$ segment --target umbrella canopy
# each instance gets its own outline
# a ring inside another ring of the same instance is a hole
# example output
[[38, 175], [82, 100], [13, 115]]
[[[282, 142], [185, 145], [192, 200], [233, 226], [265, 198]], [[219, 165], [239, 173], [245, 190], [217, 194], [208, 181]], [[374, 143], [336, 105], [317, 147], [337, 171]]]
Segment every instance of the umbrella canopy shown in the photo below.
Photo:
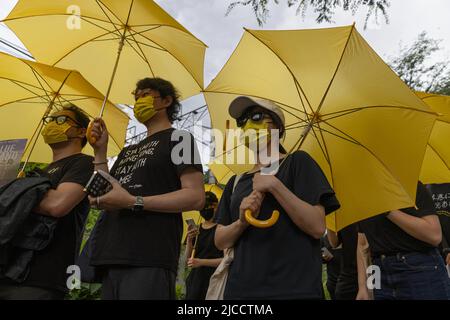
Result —
[[[36, 59], [41, 62], [57, 67], [79, 70], [93, 85], [114, 102], [119, 103], [131, 104], [135, 101], [130, 93], [135, 87], [136, 82], [145, 77], [160, 77], [170, 81], [179, 89], [183, 99], [199, 93], [203, 86], [203, 65], [206, 46], [151, 0], [78, 0], [65, 1], [43, 0], [19, 0], [16, 6], [4, 21], [16, 34]], [[115, 72], [115, 81], [110, 85]]]
[[422, 168], [420, 175], [420, 179], [424, 184], [437, 183], [450, 183], [450, 96], [446, 96], [421, 92], [415, 92], [431, 109], [440, 114], [433, 128], [426, 150], [425, 156], [423, 161]]
[[[63, 105], [72, 103], [87, 113], [91, 118], [96, 116], [99, 112], [105, 97], [82, 77], [79, 72], [54, 67], [31, 61], [20, 59], [0, 52], [0, 140], [24, 138], [28, 139], [27, 147], [22, 158], [33, 162], [48, 163], [52, 161], [52, 151], [44, 142], [40, 133], [43, 123], [42, 118], [53, 111], [59, 110]], [[123, 147], [129, 119], [127, 115], [111, 103], [109, 101], [106, 107], [107, 112], [104, 119], [109, 126], [109, 138], [108, 155], [113, 156], [118, 154]], [[91, 146], [86, 146], [85, 153], [94, 154]], [[36, 140], [35, 149], [31, 151]]]
[[341, 204], [341, 209], [327, 216], [327, 226], [333, 230], [338, 230], [352, 223], [389, 210], [413, 206], [420, 169], [426, 145], [437, 115], [407, 87], [371, 48], [353, 26], [309, 30], [267, 31], [246, 30], [237, 48], [217, 76], [205, 90], [205, 97], [210, 111], [213, 128], [225, 131], [228, 119], [235, 128], [235, 122], [228, 114], [228, 106], [233, 99], [240, 95], [244, 95], [272, 100], [282, 108], [286, 121], [286, 135], [282, 145], [291, 152], [298, 149], [306, 150], [321, 167], [334, 189]]

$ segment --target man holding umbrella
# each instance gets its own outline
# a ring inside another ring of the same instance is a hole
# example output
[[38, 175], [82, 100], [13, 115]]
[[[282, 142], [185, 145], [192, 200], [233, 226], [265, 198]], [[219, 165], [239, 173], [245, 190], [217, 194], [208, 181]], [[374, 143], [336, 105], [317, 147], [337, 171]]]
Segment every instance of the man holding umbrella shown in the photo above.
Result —
[[[146, 138], [137, 144], [124, 148], [118, 157], [110, 171], [111, 175], [102, 173], [111, 183], [113, 187], [111, 191], [100, 197], [91, 198], [91, 204], [105, 210], [98, 223], [97, 230], [93, 238], [92, 265], [102, 267], [104, 271], [102, 293], [102, 299], [175, 299], [175, 283], [183, 228], [181, 211], [202, 210], [205, 200], [202, 167], [193, 137], [186, 132], [175, 130], [171, 125], [180, 106], [177, 91], [171, 83], [159, 78], [145, 78], [137, 83], [136, 89], [133, 93], [135, 99], [134, 114], [137, 120], [146, 126], [148, 131]], [[99, 117], [93, 125], [92, 135], [97, 141], [92, 144], [95, 154], [96, 170], [108, 171], [106, 156], [108, 135], [104, 122]], [[180, 158], [180, 149], [183, 154]]]
[[[276, 151], [270, 148], [278, 129], [281, 137], [284, 133], [284, 114], [276, 104], [267, 100], [252, 99], [247, 97], [237, 97], [230, 105], [229, 112], [243, 131], [255, 130], [259, 145], [256, 149], [252, 145], [250, 136], [248, 145], [255, 154], [256, 164], [252, 170], [241, 176], [231, 178], [226, 186], [219, 205], [216, 219], [218, 223], [215, 238], [216, 245], [219, 249], [234, 248], [234, 260], [230, 267], [224, 295], [224, 299], [323, 299], [321, 276], [322, 266], [320, 239], [325, 232], [325, 215], [339, 208], [339, 203], [323, 172], [313, 159], [305, 151], [298, 151], [288, 155], [280, 144], [276, 144]], [[266, 229], [256, 228], [248, 223], [245, 213], [247, 209], [251, 209], [253, 215], [266, 219], [275, 209], [280, 212], [278, 222]], [[276, 174], [261, 174], [267, 164], [262, 160], [265, 153], [270, 160], [270, 168], [274, 162], [281, 161]], [[270, 134], [263, 134], [269, 130]]]
[[44, 171], [44, 175], [50, 179], [53, 188], [48, 191], [40, 203], [34, 209], [35, 213], [56, 218], [57, 222], [52, 239], [48, 245], [42, 251], [35, 251], [29, 267], [29, 274], [23, 282], [17, 283], [0, 275], [0, 299], [38, 300], [63, 299], [68, 289], [66, 283], [68, 277], [67, 268], [73, 264], [79, 249], [79, 242], [83, 225], [89, 210], [88, 200], [83, 189], [93, 172], [93, 158], [81, 153], [87, 142], [86, 135], [86, 129], [89, 123], [89, 118], [77, 107], [73, 105], [67, 105], [43, 119], [45, 125], [42, 134], [45, 142], [52, 149], [53, 161]]

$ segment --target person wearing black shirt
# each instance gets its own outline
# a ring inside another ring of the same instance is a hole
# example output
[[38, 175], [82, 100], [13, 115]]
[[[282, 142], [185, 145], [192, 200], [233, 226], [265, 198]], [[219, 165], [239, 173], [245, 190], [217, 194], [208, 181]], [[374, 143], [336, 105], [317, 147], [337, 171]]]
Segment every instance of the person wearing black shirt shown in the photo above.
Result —
[[44, 175], [50, 179], [52, 187], [34, 210], [35, 213], [58, 218], [57, 225], [51, 241], [48, 246], [41, 251], [36, 251], [31, 262], [29, 274], [22, 283], [14, 283], [7, 279], [0, 280], [0, 299], [19, 299], [34, 300], [63, 299], [68, 290], [66, 282], [70, 274], [67, 273], [68, 267], [73, 265], [79, 249], [82, 229], [89, 210], [89, 203], [83, 189], [93, 172], [93, 158], [81, 153], [82, 149], [86, 144], [86, 129], [89, 123], [89, 119], [80, 109], [73, 105], [67, 105], [43, 119], [45, 125], [42, 133], [44, 140], [52, 149], [53, 161], [44, 171]]
[[450, 183], [444, 183], [440, 184], [429, 184], [425, 186], [430, 192], [432, 196], [442, 229], [442, 241], [440, 245], [440, 249], [442, 253], [443, 258], [446, 264], [450, 266]]
[[[441, 227], [430, 195], [422, 183], [418, 181], [416, 201], [416, 208], [409, 208], [396, 210], [367, 219], [359, 223], [359, 232], [364, 234], [369, 245], [372, 257], [372, 263], [380, 268], [381, 286], [373, 288], [375, 300], [383, 300], [406, 299], [410, 300], [421, 299], [446, 300], [450, 299], [450, 282], [441, 256], [437, 248], [442, 239]], [[368, 294], [367, 281], [365, 286], [360, 285], [357, 299], [367, 299]], [[361, 269], [358, 262], [358, 271], [365, 275], [366, 271]]]
[[[214, 242], [214, 238], [217, 224], [213, 222], [215, 210], [217, 210], [218, 200], [214, 193], [209, 191], [205, 193], [206, 201], [205, 208], [200, 211], [201, 216], [206, 220], [200, 226], [199, 231], [195, 228], [189, 228], [187, 238], [186, 254], [188, 267], [192, 268], [186, 280], [186, 300], [205, 300], [209, 285], [209, 281], [212, 275], [222, 260], [223, 256], [223, 252], [216, 248]], [[195, 256], [191, 257], [193, 251]]]
[[328, 237], [324, 236], [321, 240], [322, 252], [322, 260], [325, 265], [326, 263], [326, 271], [327, 275], [326, 286], [331, 299], [332, 300], [336, 300], [336, 287], [339, 276], [341, 272], [342, 266], [342, 245], [335, 248], [333, 248], [329, 242]]
[[338, 234], [328, 229], [327, 235], [331, 245], [335, 248], [342, 244], [342, 262], [341, 269], [336, 284], [335, 294], [336, 300], [355, 300], [358, 292], [357, 256], [356, 258], [358, 239], [358, 229], [356, 224], [353, 224], [346, 227], [337, 233]]
[[[146, 78], [138, 82], [134, 93], [136, 102], [134, 112], [136, 119], [147, 127], [147, 137], [137, 144], [126, 147], [122, 150], [110, 171], [112, 176], [104, 174], [113, 185], [113, 189], [105, 195], [96, 198], [90, 197], [91, 204], [105, 210], [101, 217], [94, 235], [91, 265], [104, 269], [102, 299], [175, 299], [175, 283], [183, 228], [181, 211], [200, 210], [204, 205], [203, 174], [199, 156], [193, 137], [185, 131], [174, 130], [171, 125], [179, 108], [178, 95], [171, 82], [158, 78]], [[96, 141], [90, 141], [94, 149], [96, 169], [108, 171], [106, 164], [107, 130], [103, 121], [99, 118], [94, 121], [92, 129], [92, 136]]]
[[[267, 139], [257, 131], [259, 141], [267, 141], [259, 145], [260, 150], [250, 147], [255, 154], [256, 164], [253, 169], [240, 177], [233, 191], [236, 176], [232, 177], [226, 186], [219, 204], [216, 221], [218, 223], [215, 239], [216, 246], [220, 249], [234, 248], [234, 259], [230, 267], [224, 294], [225, 299], [323, 299], [322, 274], [322, 264], [320, 239], [325, 232], [325, 215], [339, 208], [339, 204], [334, 193], [321, 169], [308, 153], [299, 150], [288, 156], [279, 143], [274, 143], [281, 150], [270, 150], [274, 134], [268, 135]], [[229, 113], [245, 131], [251, 128], [267, 128], [273, 132], [278, 129], [282, 137], [284, 133], [284, 115], [280, 108], [271, 101], [238, 97], [230, 104]], [[244, 215], [245, 209], [250, 209], [253, 215], [265, 220], [272, 214], [273, 210], [279, 210], [280, 214], [277, 223], [268, 228], [257, 228], [249, 225]], [[275, 174], [260, 174], [266, 170], [262, 156], [265, 152], [269, 156], [270, 168], [277, 160], [282, 161]]]

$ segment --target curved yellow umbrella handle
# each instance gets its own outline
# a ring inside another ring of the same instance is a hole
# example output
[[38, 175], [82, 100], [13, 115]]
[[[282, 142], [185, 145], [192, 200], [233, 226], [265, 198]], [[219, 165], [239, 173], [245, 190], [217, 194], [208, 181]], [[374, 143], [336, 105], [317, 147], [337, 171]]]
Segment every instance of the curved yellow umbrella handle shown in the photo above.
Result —
[[94, 121], [91, 121], [88, 126], [87, 130], [86, 131], [86, 136], [88, 140], [91, 144], [93, 144], [98, 140], [95, 137], [91, 136], [92, 129], [93, 127]]
[[253, 218], [252, 211], [248, 208], [245, 212], [245, 218], [249, 224], [250, 224], [255, 227], [260, 228], [267, 228], [272, 226], [278, 221], [279, 217], [280, 214], [278, 210], [274, 210], [270, 218], [266, 220], [259, 220], [254, 217]]

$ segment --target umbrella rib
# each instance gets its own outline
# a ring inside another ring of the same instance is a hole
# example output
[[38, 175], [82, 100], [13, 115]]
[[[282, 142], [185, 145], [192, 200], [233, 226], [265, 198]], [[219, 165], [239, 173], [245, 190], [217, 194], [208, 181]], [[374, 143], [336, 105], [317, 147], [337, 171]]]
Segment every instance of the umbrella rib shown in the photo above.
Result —
[[420, 110], [410, 107], [401, 106], [385, 105], [375, 106], [377, 105], [368, 105], [370, 106], [359, 107], [347, 109], [336, 112], [327, 113], [326, 115], [331, 115], [345, 112], [354, 111], [359, 111], [368, 109], [379, 108], [386, 108], [401, 109], [414, 111], [429, 114], [436, 115], [436, 112], [432, 111]]
[[360, 146], [359, 142], [353, 141], [345, 137], [339, 135], [328, 130], [323, 128], [324, 127], [320, 127], [320, 131], [321, 130], [340, 139], [344, 140], [350, 143], [354, 144], [358, 146]]
[[[0, 78], [0, 79], [4, 79], [9, 81], [18, 86], [31, 93], [36, 96], [41, 96], [38, 93], [34, 92], [30, 89], [25, 86], [25, 85], [29, 85], [27, 83], [21, 82], [14, 79], [7, 78], [1, 77]], [[43, 89], [38, 87], [32, 86], [33, 87], [36, 89], [42, 90]]]
[[58, 59], [52, 66], [55, 66], [65, 58], [78, 49], [83, 46], [87, 44], [100, 38], [109, 34], [114, 34], [115, 31], [112, 31], [105, 33], [83, 42], [70, 50], [65, 54]]
[[117, 38], [113, 38], [99, 39], [93, 40], [90, 42], [98, 42], [109, 41], [113, 41], [120, 40], [120, 38], [116, 37]]
[[[74, 15], [70, 13], [56, 13], [54, 14], [43, 14], [31, 15], [20, 17], [12, 18], [8, 18], [1, 21], [0, 22], [4, 22], [3, 23], [12, 21], [26, 19], [38, 17], [57, 16], [64, 16], [71, 17]], [[108, 21], [99, 19], [99, 18], [92, 17], [88, 16], [84, 16], [84, 18], [86, 18], [103, 22], [108, 23], [110, 22]]]
[[[330, 167], [330, 171], [332, 172], [331, 161], [331, 157], [329, 152], [328, 149], [323, 133], [321, 130], [320, 123], [317, 123], [317, 127], [319, 131], [319, 133], [323, 143], [323, 147], [324, 147], [326, 153], [324, 155], [327, 160], [328, 163]], [[315, 131], [313, 126], [312, 130], [315, 135]]]
[[140, 25], [135, 25], [129, 26], [133, 28], [139, 27], [154, 26], [156, 27], [145, 31], [145, 32], [150, 31], [154, 29], [165, 27], [165, 28], [174, 29], [180, 32], [188, 34], [190, 36], [196, 40], [203, 45], [203, 46], [208, 47], [205, 43], [196, 37], [191, 33], [190, 34], [189, 30], [183, 30], [178, 28], [171, 25], [163, 24], [144, 24]]
[[[302, 119], [300, 121], [294, 122], [286, 126], [285, 125], [285, 130], [297, 128], [303, 128], [309, 125], [309, 122]], [[306, 123], [302, 125], [300, 125], [298, 124], [302, 124], [300, 123]], [[297, 126], [298, 125], [300, 126]]]
[[[88, 18], [83, 16], [79, 17], [84, 21], [93, 25], [100, 29], [101, 29], [107, 32], [112, 31], [110, 30], [109, 30], [105, 27], [99, 25], [87, 19], [90, 19]], [[112, 25], [116, 25], [110, 21], [109, 23]], [[116, 30], [117, 32], [117, 28], [115, 28]]]
[[[314, 125], [311, 129], [313, 133], [313, 135], [317, 142], [321, 150], [323, 155], [324, 155], [325, 159], [331, 170], [331, 165], [329, 156], [327, 150], [325, 150], [326, 148], [325, 143], [322, 136], [322, 144], [314, 129]], [[320, 126], [318, 129], [320, 130]], [[323, 147], [322, 145], [323, 142]]]
[[[302, 98], [301, 93], [299, 91], [300, 83], [299, 85], [298, 81], [294, 78], [295, 83], [297, 92], [300, 99], [301, 104], [308, 121], [310, 121], [311, 120], [309, 115], [306, 110], [303, 99]], [[311, 111], [312, 113], [313, 111], [311, 107], [311, 106], [309, 106]], [[303, 93], [303, 90], [300, 91]]]
[[[288, 113], [293, 116], [299, 120], [304, 120], [297, 115], [296, 115], [291, 112], [287, 111], [284, 107], [292, 108], [293, 109], [301, 113], [303, 113], [302, 111], [293, 107], [292, 107], [280, 102], [272, 100], [274, 102], [278, 104], [282, 110]], [[242, 95], [241, 93], [229, 92], [225, 92], [209, 90], [204, 90], [201, 92], [206, 93], [216, 93], [223, 94], [238, 95], [238, 96]], [[264, 97], [256, 95], [251, 94], [251, 96], [256, 98], [265, 99]]]
[[[113, 141], [120, 150], [121, 147], [120, 146], [114, 137], [114, 136], [110, 135], [112, 134], [110, 132], [109, 135], [112, 139]], [[95, 119], [95, 117], [85, 110], [83, 110], [87, 115], [93, 119]], [[67, 102], [70, 103], [70, 101], [66, 100], [62, 95], [61, 98], [62, 99]], [[100, 98], [99, 100], [101, 100]]]
[[0, 79], [2, 79], [13, 82], [14, 84], [18, 85], [31, 92], [34, 94], [37, 94], [31, 91], [29, 90], [31, 89], [26, 89], [26, 86], [30, 87], [35, 89], [42, 90], [42, 88], [38, 86], [33, 85], [23, 81], [21, 81], [14, 79], [0, 76]]
[[44, 78], [30, 65], [26, 63], [25, 63], [31, 70], [34, 76], [38, 82], [44, 92], [47, 96], [50, 102], [51, 100], [51, 99], [49, 95], [48, 96], [48, 91], [45, 89], [43, 85], [39, 79], [40, 76], [41, 78], [52, 92], [53, 92], [52, 88]]
[[158, 50], [165, 52], [166, 52], [168, 51], [162, 48], [159, 48], [155, 46], [153, 46], [149, 44], [147, 44], [143, 42], [135, 40], [134, 42], [138, 43], [136, 44], [140, 44], [142, 45], [153, 49]]
[[355, 24], [353, 24], [348, 36], [346, 43], [342, 51], [339, 61], [337, 65], [334, 73], [323, 96], [316, 112], [317, 114], [320, 111], [332, 85], [339, 69], [341, 65], [344, 55], [346, 51], [352, 35], [354, 31], [355, 27]]
[[[44, 100], [45, 102], [49, 102], [45, 99], [47, 97], [45, 96], [33, 96], [25, 98], [24, 98], [6, 102], [7, 103], [0, 104], [0, 108], [4, 107], [5, 106], [10, 104], [23, 102], [26, 103], [37, 103], [39, 102], [29, 102], [25, 101], [28, 100], [36, 98], [40, 98]], [[38, 103], [42, 103], [43, 102], [41, 102]]]
[[432, 143], [428, 143], [428, 145], [436, 154], [441, 160], [447, 168], [449, 171], [450, 169], [450, 167], [445, 160], [441, 155], [431, 144]]
[[104, 14], [105, 16], [109, 21], [116, 29], [116, 31], [118, 31], [120, 33], [118, 29], [115, 26], [115, 22], [114, 24], [112, 20], [110, 17], [106, 12], [102, 6], [104, 6], [116, 19], [120, 22], [122, 26], [126, 25], [121, 20], [113, 11], [109, 9], [109, 7], [104, 4], [101, 0], [95, 0], [97, 4]]
[[257, 40], [265, 47], [273, 53], [286, 68], [291, 75], [295, 83], [299, 85], [298, 86], [297, 92], [299, 95], [299, 96], [301, 100], [300, 93], [299, 91], [298, 93], [298, 88], [302, 92], [305, 97], [305, 99], [307, 102], [312, 112], [314, 112], [314, 111], [302, 87], [298, 81], [297, 80], [294, 74], [287, 64], [284, 61], [273, 49], [268, 46], [260, 39], [253, 34], [250, 30], [246, 29], [245, 30], [250, 34]]
[[[364, 149], [376, 159], [390, 174], [398, 183], [402, 189], [408, 196], [409, 198], [409, 194], [406, 191], [403, 185], [398, 178], [382, 160], [370, 149], [366, 146], [362, 144], [354, 138], [348, 134], [332, 125], [325, 121], [322, 121], [331, 127], [338, 131], [344, 135], [355, 141], [358, 145]], [[414, 199], [409, 199], [412, 200]]]
[[144, 35], [140, 35], [149, 41], [155, 43], [162, 48], [180, 64], [189, 74], [194, 80], [201, 90], [203, 89], [203, 85], [201, 85], [193, 75], [183, 63], [168, 50], [155, 41], [150, 39]]

